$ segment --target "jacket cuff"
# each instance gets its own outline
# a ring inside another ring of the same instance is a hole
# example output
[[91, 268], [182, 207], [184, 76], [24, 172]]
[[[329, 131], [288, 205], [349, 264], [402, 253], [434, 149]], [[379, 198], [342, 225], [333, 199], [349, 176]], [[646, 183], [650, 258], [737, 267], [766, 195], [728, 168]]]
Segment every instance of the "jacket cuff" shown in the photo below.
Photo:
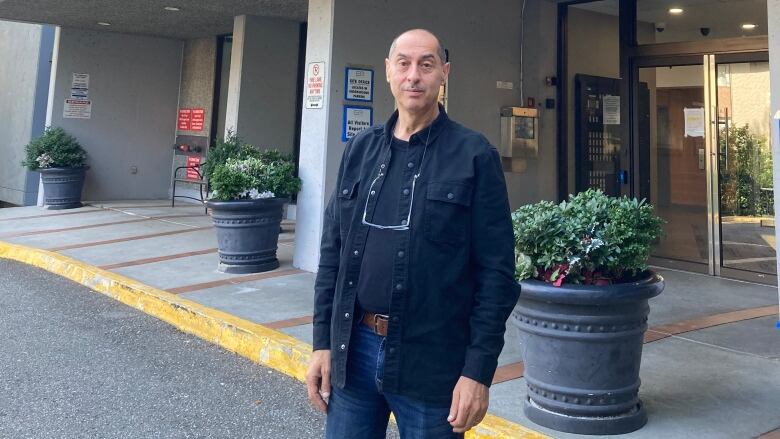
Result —
[[330, 350], [330, 325], [326, 324], [315, 324], [313, 327], [313, 351], [320, 350]]
[[464, 366], [461, 375], [474, 380], [490, 388], [497, 366], [497, 359], [492, 356], [488, 356], [471, 351], [467, 351]]

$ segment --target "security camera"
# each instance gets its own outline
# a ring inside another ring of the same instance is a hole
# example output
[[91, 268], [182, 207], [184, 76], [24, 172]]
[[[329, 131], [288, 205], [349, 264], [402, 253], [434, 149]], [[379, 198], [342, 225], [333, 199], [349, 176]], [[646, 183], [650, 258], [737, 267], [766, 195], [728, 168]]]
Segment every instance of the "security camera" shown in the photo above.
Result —
[[664, 31], [666, 27], [666, 23], [664, 22], [659, 22], [655, 24], [655, 28], [658, 33], [659, 31], [659, 33]]
[[707, 36], [710, 34], [710, 30], [712, 30], [708, 27], [702, 27], [700, 28], [700, 32], [703, 36]]

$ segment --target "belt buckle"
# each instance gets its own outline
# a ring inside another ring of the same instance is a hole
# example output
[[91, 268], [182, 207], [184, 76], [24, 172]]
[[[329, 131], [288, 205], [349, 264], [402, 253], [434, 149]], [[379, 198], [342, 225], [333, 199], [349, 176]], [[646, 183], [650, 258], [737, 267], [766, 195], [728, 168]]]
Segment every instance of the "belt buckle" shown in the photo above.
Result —
[[386, 320], [384, 321], [389, 321], [389, 316], [387, 315], [378, 314], [374, 314], [373, 317], [374, 328], [373, 328], [376, 335], [384, 336], [379, 332], [378, 326], [380, 318]]

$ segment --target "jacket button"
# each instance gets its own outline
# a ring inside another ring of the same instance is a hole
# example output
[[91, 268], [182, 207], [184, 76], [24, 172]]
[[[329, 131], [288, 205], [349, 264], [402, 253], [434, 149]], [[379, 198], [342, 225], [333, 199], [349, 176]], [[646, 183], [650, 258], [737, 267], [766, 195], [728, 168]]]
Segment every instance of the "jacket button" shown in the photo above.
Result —
[[375, 195], [376, 191], [374, 190], [373, 189], [370, 193], [371, 196]]
[[343, 351], [347, 348], [346, 347], [345, 344], [343, 344], [340, 346], [340, 350]]
[[399, 258], [403, 258], [405, 254], [404, 251], [399, 251], [397, 254], [397, 255]]
[[402, 220], [401, 224], [403, 225], [407, 225], [407, 220]]
[[414, 167], [414, 163], [413, 162], [409, 162], [407, 165], [410, 169]]
[[387, 166], [385, 164], [381, 164], [380, 168], [383, 169]]
[[359, 255], [359, 251], [357, 250], [356, 250], [353, 252], [354, 256], [358, 256]]
[[392, 319], [393, 322], [397, 322], [399, 321], [399, 317], [398, 316], [394, 316]]
[[394, 347], [390, 347], [388, 350], [391, 354], [395, 352], [395, 348]]
[[350, 317], [350, 313], [346, 312], [348, 313], [345, 313], [344, 317], [345, 319], [349, 319]]
[[397, 284], [395, 288], [397, 289], [395, 290], [399, 290], [399, 291], [403, 289], [403, 285], [399, 283], [400, 284]]
[[349, 191], [348, 189], [344, 189], [342, 192], [342, 194], [346, 195], [350, 192]]
[[403, 191], [403, 195], [409, 195], [410, 192], [409, 189], [404, 189]]
[[353, 286], [353, 281], [349, 281], [348, 284], [349, 286]]
[[447, 196], [448, 199], [452, 199], [454, 198], [454, 194], [452, 193], [448, 193]]

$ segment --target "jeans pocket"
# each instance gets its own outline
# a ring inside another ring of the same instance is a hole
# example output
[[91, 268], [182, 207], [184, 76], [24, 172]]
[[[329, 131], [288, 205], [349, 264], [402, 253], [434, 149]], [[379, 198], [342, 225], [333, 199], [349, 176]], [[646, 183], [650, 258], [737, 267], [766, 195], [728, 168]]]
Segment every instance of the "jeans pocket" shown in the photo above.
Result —
[[375, 376], [375, 380], [378, 391], [382, 392], [383, 376], [384, 372], [385, 348], [386, 340], [387, 339], [383, 338], [380, 343], [377, 355], [377, 360]]

